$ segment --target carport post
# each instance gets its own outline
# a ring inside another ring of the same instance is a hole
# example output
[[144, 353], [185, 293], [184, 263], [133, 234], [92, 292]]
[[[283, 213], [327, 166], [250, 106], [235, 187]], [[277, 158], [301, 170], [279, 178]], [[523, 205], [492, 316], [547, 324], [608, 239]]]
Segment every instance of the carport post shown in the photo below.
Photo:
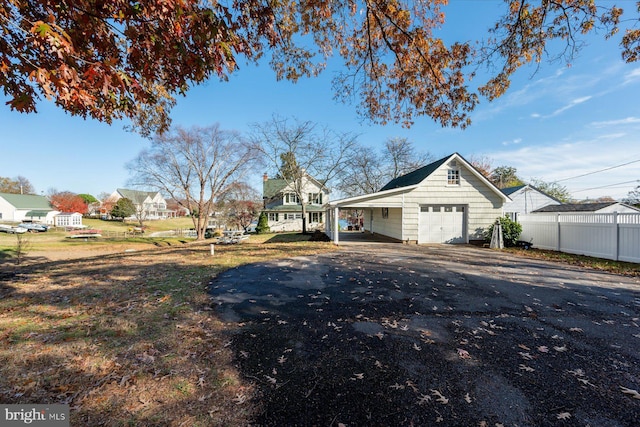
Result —
[[333, 229], [334, 244], [337, 245], [339, 244], [339, 207], [336, 206], [334, 209], [334, 213], [333, 218], [334, 216], [333, 227], [334, 231]]

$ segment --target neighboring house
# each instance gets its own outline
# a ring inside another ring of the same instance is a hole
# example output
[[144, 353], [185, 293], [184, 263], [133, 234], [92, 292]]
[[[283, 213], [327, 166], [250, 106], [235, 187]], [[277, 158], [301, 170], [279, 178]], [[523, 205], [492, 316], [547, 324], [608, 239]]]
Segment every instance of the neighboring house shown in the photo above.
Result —
[[151, 220], [171, 218], [175, 216], [175, 211], [168, 209], [166, 201], [159, 192], [150, 192], [126, 189], [118, 189], [108, 197], [106, 201], [106, 205], [112, 208], [120, 198], [127, 198], [135, 205], [137, 214], [128, 219], [138, 218], [144, 220]]
[[340, 209], [359, 209], [364, 211], [364, 229], [370, 232], [383, 235], [402, 242], [421, 243], [468, 243], [475, 240], [483, 241], [483, 232], [499, 217], [503, 215], [503, 205], [511, 199], [488, 180], [457, 152], [391, 181], [378, 192], [329, 202], [327, 206], [327, 233], [335, 243], [339, 242], [339, 230], [338, 221]]
[[288, 231], [302, 231], [302, 207], [301, 203], [305, 203], [306, 217], [306, 227], [308, 231], [319, 229], [324, 226], [324, 211], [323, 204], [328, 201], [329, 190], [317, 180], [308, 175], [303, 181], [303, 200], [299, 200], [292, 187], [286, 180], [277, 178], [271, 179], [265, 174], [263, 178], [263, 191], [264, 211], [267, 216], [270, 229], [275, 232]]
[[598, 202], [594, 203], [582, 203], [570, 204], [552, 205], [541, 208], [534, 211], [531, 213], [616, 213], [639, 213], [640, 209], [633, 206], [618, 202]]
[[37, 195], [26, 195], [18, 194], [0, 193], [0, 221], [19, 223], [25, 221], [37, 222], [45, 224], [52, 225], [54, 221], [54, 216], [59, 213], [50, 204], [46, 197]]
[[82, 218], [83, 218], [82, 214], [75, 212], [59, 212], [54, 218], [54, 226], [58, 227], [73, 228], [83, 228]]
[[559, 205], [563, 203], [531, 185], [527, 184], [513, 187], [503, 188], [501, 191], [508, 196], [512, 201], [505, 203], [503, 210], [505, 215], [509, 215], [511, 219], [515, 220], [517, 214], [527, 214], [549, 205]]

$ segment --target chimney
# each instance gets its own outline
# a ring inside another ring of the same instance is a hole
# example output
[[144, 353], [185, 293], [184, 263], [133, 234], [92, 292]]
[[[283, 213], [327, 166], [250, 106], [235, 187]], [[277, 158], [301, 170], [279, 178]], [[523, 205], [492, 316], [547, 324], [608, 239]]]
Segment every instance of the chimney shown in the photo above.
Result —
[[263, 177], [263, 181], [266, 182], [268, 180], [268, 176], [267, 173], [264, 173]]

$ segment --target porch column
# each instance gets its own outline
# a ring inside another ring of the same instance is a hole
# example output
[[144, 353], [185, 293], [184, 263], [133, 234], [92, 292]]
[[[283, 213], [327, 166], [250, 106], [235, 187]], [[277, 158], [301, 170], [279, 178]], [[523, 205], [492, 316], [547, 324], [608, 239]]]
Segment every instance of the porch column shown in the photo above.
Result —
[[336, 206], [334, 209], [333, 220], [333, 236], [334, 244], [338, 245], [339, 243], [339, 207]]

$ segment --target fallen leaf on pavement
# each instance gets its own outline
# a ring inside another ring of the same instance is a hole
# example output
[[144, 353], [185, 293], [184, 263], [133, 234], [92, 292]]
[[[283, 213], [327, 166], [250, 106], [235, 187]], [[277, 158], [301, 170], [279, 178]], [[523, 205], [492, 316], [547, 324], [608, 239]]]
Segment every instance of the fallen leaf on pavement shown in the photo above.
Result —
[[436, 401], [444, 405], [444, 404], [448, 404], [449, 400], [441, 394], [442, 393], [438, 390], [430, 389], [432, 395], [437, 397]]
[[620, 387], [622, 393], [626, 394], [635, 399], [640, 399], [640, 393], [638, 393], [638, 391], [621, 386]]

